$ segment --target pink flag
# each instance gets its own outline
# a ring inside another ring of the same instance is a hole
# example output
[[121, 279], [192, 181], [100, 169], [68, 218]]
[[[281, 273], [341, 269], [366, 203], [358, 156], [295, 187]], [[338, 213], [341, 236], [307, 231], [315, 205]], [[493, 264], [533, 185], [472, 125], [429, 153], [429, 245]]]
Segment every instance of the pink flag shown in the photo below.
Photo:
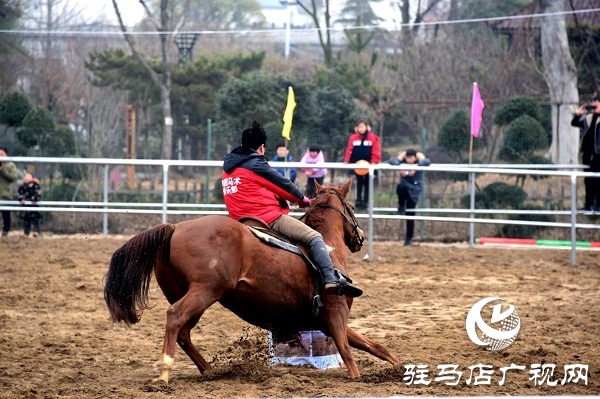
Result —
[[482, 117], [483, 110], [485, 106], [480, 94], [477, 83], [475, 81], [473, 84], [472, 108], [471, 111], [471, 134], [476, 138], [478, 137], [480, 128], [481, 127]]

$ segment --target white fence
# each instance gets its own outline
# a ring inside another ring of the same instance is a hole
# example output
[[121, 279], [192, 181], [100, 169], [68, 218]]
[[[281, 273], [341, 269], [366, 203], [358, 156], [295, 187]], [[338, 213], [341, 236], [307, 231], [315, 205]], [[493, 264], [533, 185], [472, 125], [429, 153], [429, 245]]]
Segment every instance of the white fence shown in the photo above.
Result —
[[[367, 220], [367, 236], [372, 238], [374, 229], [373, 222], [377, 219], [387, 219], [394, 220], [411, 219], [425, 221], [460, 222], [469, 224], [469, 245], [474, 246], [474, 223], [526, 225], [569, 228], [571, 240], [571, 264], [576, 265], [576, 229], [597, 229], [600, 233], [600, 224], [584, 223], [577, 223], [577, 196], [576, 183], [583, 184], [582, 178], [593, 176], [600, 178], [600, 174], [582, 172], [583, 165], [536, 165], [534, 170], [531, 165], [479, 165], [433, 164], [426, 167], [404, 164], [397, 166], [386, 164], [368, 165], [370, 192], [374, 193], [374, 178], [376, 170], [416, 170], [455, 173], [469, 173], [469, 183], [470, 205], [468, 209], [435, 209], [419, 208], [414, 210], [422, 215], [411, 216], [390, 214], [396, 208], [374, 208], [373, 195], [369, 196], [368, 212], [356, 214], [357, 219]], [[99, 202], [89, 202], [75, 201], [69, 202], [43, 201], [34, 209], [39, 211], [97, 213], [103, 214], [103, 234], [108, 236], [108, 213], [162, 214], [162, 222], [166, 223], [169, 215], [227, 215], [224, 204], [191, 204], [169, 203], [169, 170], [173, 167], [207, 167], [206, 184], [208, 189], [210, 184], [208, 168], [222, 168], [222, 161], [141, 160], [115, 159], [9, 157], [0, 157], [0, 161], [9, 160], [21, 164], [74, 164], [99, 165], [103, 167], [103, 200]], [[569, 177], [571, 198], [569, 211], [554, 211], [475, 209], [475, 176], [480, 173], [506, 175], [528, 175]], [[109, 167], [117, 165], [158, 166], [162, 167], [162, 203], [143, 203], [109, 202]], [[507, 215], [532, 214], [570, 215], [570, 222], [543, 222], [503, 219], [481, 218], [475, 216], [483, 214], [502, 214]], [[0, 210], [10, 210], [14, 211], [27, 210], [14, 201], [0, 201]], [[276, 167], [289, 168], [298, 168], [315, 166], [298, 162], [279, 162]], [[355, 165], [339, 163], [327, 163], [323, 166], [329, 169], [355, 169]], [[468, 214], [470, 217], [425, 216], [427, 213], [439, 212]], [[373, 260], [373, 241], [368, 239], [368, 258]], [[294, 211], [292, 215], [301, 214]]]

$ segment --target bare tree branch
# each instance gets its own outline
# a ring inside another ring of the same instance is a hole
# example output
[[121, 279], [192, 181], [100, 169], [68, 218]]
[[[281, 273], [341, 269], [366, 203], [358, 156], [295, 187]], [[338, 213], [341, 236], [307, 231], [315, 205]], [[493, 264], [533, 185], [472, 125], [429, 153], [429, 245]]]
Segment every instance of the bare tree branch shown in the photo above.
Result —
[[[160, 31], [160, 24], [158, 23], [150, 9], [148, 7], [144, 0], [139, 0], [139, 2], [143, 7], [149, 19], [152, 23], [157, 31]], [[114, 5], [114, 0], [113, 3]]]
[[120, 11], [116, 2], [116, 0], [112, 0], [113, 7], [115, 11], [118, 21], [124, 37], [134, 56], [143, 66], [149, 73], [154, 84], [160, 87], [161, 83], [152, 67], [148, 63], [139, 53], [136, 48], [135, 43], [131, 35], [129, 35], [127, 29], [124, 24]]

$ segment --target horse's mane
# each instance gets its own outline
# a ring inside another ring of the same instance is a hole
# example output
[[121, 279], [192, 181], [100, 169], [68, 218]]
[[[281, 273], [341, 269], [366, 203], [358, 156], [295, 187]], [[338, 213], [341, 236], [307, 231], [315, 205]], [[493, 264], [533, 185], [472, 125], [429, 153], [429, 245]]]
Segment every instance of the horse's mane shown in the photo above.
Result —
[[331, 196], [331, 191], [337, 192], [340, 196], [344, 197], [344, 196], [338, 187], [334, 186], [330, 182], [327, 186], [323, 186], [318, 192], [316, 197], [312, 201], [311, 208], [306, 214], [305, 224], [322, 233], [327, 225], [327, 221], [324, 216], [323, 212], [323, 208], [318, 205], [327, 205]]

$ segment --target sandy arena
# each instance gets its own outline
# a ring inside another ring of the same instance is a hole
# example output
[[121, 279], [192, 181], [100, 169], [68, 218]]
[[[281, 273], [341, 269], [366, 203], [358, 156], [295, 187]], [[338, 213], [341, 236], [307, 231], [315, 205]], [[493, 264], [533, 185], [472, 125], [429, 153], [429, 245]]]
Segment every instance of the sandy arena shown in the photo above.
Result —
[[[366, 293], [353, 303], [350, 326], [387, 346], [402, 362], [396, 367], [354, 349], [362, 377], [350, 380], [345, 368], [322, 371], [305, 367], [267, 366], [267, 333], [247, 324], [217, 304], [208, 310], [192, 333], [192, 340], [215, 368], [203, 376], [178, 347], [169, 386], [151, 384], [157, 373], [153, 368], [161, 352], [167, 303], [154, 281], [151, 288], [152, 309], [144, 312], [141, 322], [131, 328], [110, 323], [103, 297], [103, 281], [112, 254], [127, 238], [52, 236], [27, 240], [16, 233], [0, 242], [0, 398], [157, 398], [362, 397], [385, 397], [395, 395], [591, 395], [600, 393], [600, 298], [600, 251], [578, 251], [578, 266], [570, 266], [570, 251], [564, 250], [422, 245], [403, 247], [397, 242], [374, 244], [375, 261], [363, 262], [365, 250], [349, 256], [349, 272]], [[518, 309], [522, 325], [516, 342], [504, 351], [490, 352], [472, 343], [464, 330], [467, 311], [479, 300], [491, 296], [504, 298]], [[549, 382], [558, 380], [557, 386], [536, 386], [530, 372], [534, 363], [557, 366]], [[467, 385], [471, 366], [482, 363], [494, 366], [490, 384]], [[429, 385], [404, 383], [406, 364], [427, 365]], [[587, 387], [583, 381], [562, 383], [565, 365], [584, 364], [589, 366]], [[457, 364], [462, 376], [455, 387], [436, 380], [440, 364]], [[510, 370], [502, 387], [500, 367], [525, 366], [524, 370]]]

